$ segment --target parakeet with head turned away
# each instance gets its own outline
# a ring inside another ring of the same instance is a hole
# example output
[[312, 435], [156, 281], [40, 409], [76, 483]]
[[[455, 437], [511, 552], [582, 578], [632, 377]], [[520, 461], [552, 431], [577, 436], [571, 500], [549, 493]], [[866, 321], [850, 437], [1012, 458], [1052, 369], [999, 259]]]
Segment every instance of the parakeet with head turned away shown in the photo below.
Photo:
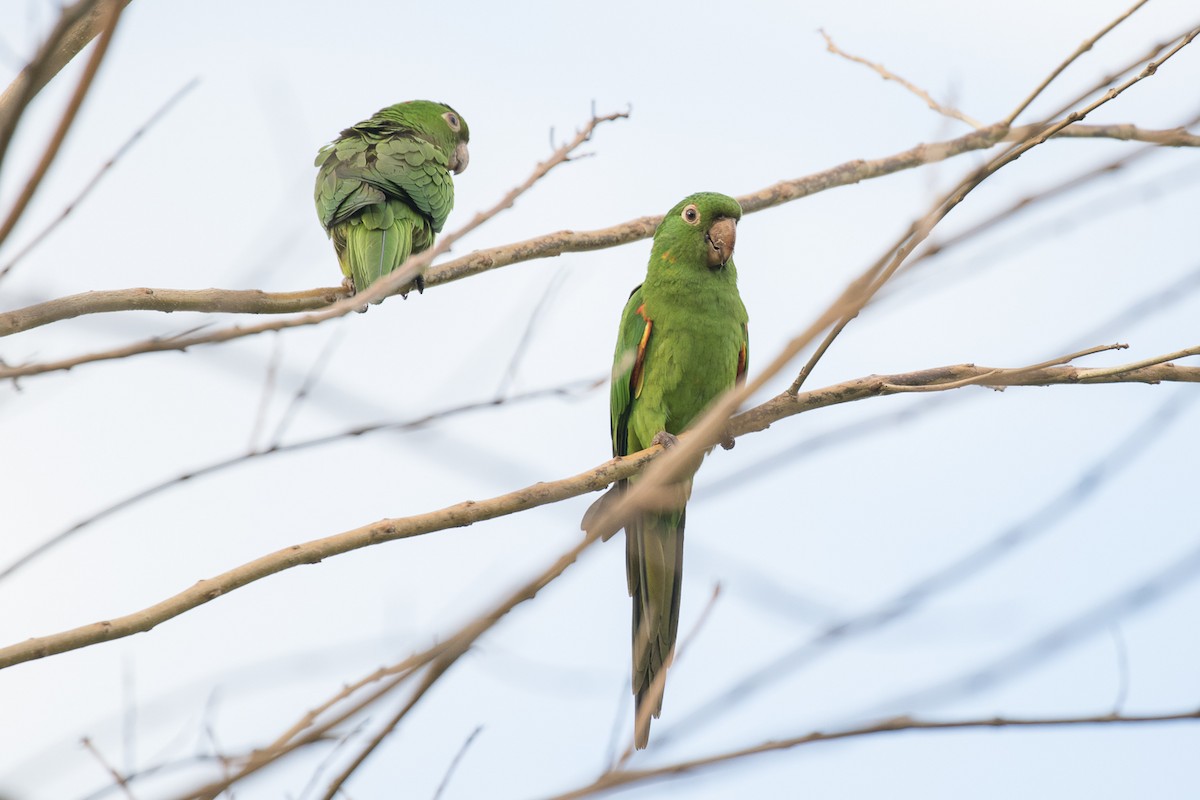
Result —
[[[365, 291], [370, 284], [396, 269], [412, 254], [429, 249], [445, 222], [454, 204], [454, 188], [451, 173], [461, 173], [468, 165], [469, 130], [466, 122], [451, 106], [417, 99], [384, 108], [370, 118], [342, 131], [338, 138], [321, 148], [314, 164], [319, 168], [315, 186], [315, 203], [320, 222], [332, 240], [342, 271], [354, 291]], [[420, 292], [425, 287], [421, 275], [414, 282]]]
[[[611, 429], [614, 455], [628, 455], [656, 443], [670, 446], [717, 396], [745, 378], [748, 352], [748, 315], [739, 294], [732, 256], [741, 209], [735, 199], [716, 193], [698, 193], [685, 198], [668, 213], [655, 231], [646, 279], [629, 297], [620, 322], [611, 389]], [[641, 749], [648, 743], [650, 716], [660, 716], [665, 672], [673, 656], [679, 617], [686, 499], [692, 490], [690, 474], [666, 495], [673, 499], [625, 520], [628, 588], [633, 600], [632, 625], [632, 686], [636, 701], [635, 744]], [[618, 500], [625, 487], [621, 483], [606, 497]]]

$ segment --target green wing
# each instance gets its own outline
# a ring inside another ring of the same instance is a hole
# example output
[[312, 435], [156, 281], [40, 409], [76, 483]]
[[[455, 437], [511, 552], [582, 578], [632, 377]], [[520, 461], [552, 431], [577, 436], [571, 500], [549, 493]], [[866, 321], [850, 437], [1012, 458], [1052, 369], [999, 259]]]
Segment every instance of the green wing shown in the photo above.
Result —
[[622, 314], [614, 362], [610, 399], [610, 419], [614, 456], [622, 456], [644, 448], [649, 443], [638, 443], [631, 447], [629, 428], [629, 422], [634, 404], [640, 391], [647, 345], [653, 324], [643, 316], [642, 286], [638, 285], [630, 295]]
[[429, 248], [453, 207], [453, 184], [447, 169], [447, 158], [434, 145], [403, 130], [363, 124], [344, 132], [342, 138], [320, 149], [315, 163], [319, 170], [314, 199], [320, 220], [333, 240], [343, 274], [351, 278], [357, 289], [364, 290], [379, 278], [393, 271], [413, 253]]
[[408, 197], [415, 207], [430, 219], [433, 232], [440, 232], [453, 206], [454, 200], [453, 182], [448, 171], [448, 160], [437, 148], [422, 139], [406, 137], [397, 137], [379, 143], [375, 148], [376, 156], [375, 169], [385, 190]]
[[360, 134], [340, 139], [321, 148], [315, 162], [319, 170], [315, 193], [315, 200], [321, 223], [327, 230], [351, 217], [362, 209], [390, 199], [406, 201], [427, 218], [433, 231], [440, 232], [454, 204], [453, 182], [447, 170], [448, 159], [431, 143], [408, 134], [396, 133], [389, 137], [358, 129], [350, 129]]
[[[651, 714], [657, 717], [661, 711], [662, 699], [661, 688], [652, 697], [651, 690], [656, 676], [665, 666], [676, 640], [681, 592], [684, 511], [638, 513], [626, 523], [626, 557], [628, 590], [632, 598], [632, 680], [637, 710], [652, 702]], [[639, 400], [648, 346], [654, 324], [644, 314], [641, 286], [632, 292], [623, 312], [615, 355], [611, 394], [611, 423], [614, 455], [621, 456], [643, 449], [651, 442], [640, 442], [630, 428], [630, 418]], [[638, 748], [646, 747], [649, 725], [644, 723], [638, 727], [635, 741]], [[627, 481], [617, 483], [617, 497], [624, 490]]]

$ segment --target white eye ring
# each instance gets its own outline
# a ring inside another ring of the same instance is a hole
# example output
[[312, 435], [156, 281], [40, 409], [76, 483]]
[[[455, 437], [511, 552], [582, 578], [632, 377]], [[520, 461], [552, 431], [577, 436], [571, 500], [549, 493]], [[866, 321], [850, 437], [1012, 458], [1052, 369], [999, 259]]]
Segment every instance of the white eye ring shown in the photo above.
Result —
[[682, 211], [681, 216], [684, 221], [691, 225], [697, 225], [700, 219], [700, 214], [695, 204], [690, 204]]
[[454, 112], [447, 112], [442, 115], [451, 129], [457, 132], [461, 126], [460, 120]]

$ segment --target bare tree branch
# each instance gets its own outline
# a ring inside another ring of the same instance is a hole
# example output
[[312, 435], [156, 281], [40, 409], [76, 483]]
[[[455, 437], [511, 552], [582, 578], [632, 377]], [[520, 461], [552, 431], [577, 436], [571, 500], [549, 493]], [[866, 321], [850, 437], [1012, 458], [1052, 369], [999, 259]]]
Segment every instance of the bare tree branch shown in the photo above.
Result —
[[0, 225], [0, 245], [4, 242], [22, 215], [55, 158], [92, 84], [112, 40], [116, 25], [125, 4], [124, 0], [111, 0], [107, 3], [108, 9], [102, 16], [100, 37], [71, 98], [39, 161], [14, 202], [7, 216]]
[[483, 731], [483, 726], [477, 726], [463, 743], [454, 757], [451, 761], [440, 783], [433, 796], [432, 800], [439, 800], [458, 766], [465, 754], [479, 734]]
[[1167, 43], [1154, 47], [1150, 57], [1159, 59], [1149, 61], [1141, 71], [1118, 85], [1110, 87], [1103, 95], [1080, 109], [1073, 111], [1054, 122], [1043, 126], [1033, 126], [1035, 132], [993, 158], [936, 201], [929, 212], [910, 227], [884, 256], [858, 280], [864, 281], [862, 302], [853, 304], [839, 319], [803, 367], [789, 390], [794, 393], [799, 390], [834, 340], [887, 281], [891, 279], [918, 246], [927, 239], [934, 227], [965, 199], [971, 192], [990, 176], [1057, 134], [1084, 119], [1092, 112], [1116, 98], [1133, 86], [1156, 73], [1159, 67], [1191, 43], [1200, 32], [1200, 28], [1193, 28]]
[[[197, 344], [227, 341], [269, 331], [315, 324], [343, 316], [362, 307], [367, 303], [408, 290], [414, 280], [425, 272], [434, 259], [451, 248], [457, 240], [513, 205], [517, 199], [557, 166], [569, 162], [572, 153], [590, 139], [596, 127], [606, 122], [627, 118], [629, 112], [617, 112], [591, 119], [577, 132], [575, 137], [557, 150], [546, 160], [538, 164], [523, 183], [512, 189], [490, 208], [477, 214], [457, 229], [440, 237], [435, 246], [412, 256], [400, 267], [351, 297], [342, 296], [315, 313], [276, 322], [262, 323], [244, 328], [235, 326], [208, 333], [191, 332], [168, 338], [159, 338], [101, 353], [58, 362], [56, 369], [68, 369], [79, 364], [128, 356], [136, 353], [186, 349]], [[20, 369], [34, 369], [29, 375], [51, 370], [29, 366]], [[0, 378], [20, 376], [13, 374], [3, 374], [7, 368], [0, 368]]]
[[[2, 163], [21, 115], [34, 96], [100, 32], [103, 13], [102, 0], [80, 0], [62, 9], [58, 20], [33, 59], [0, 95], [0, 165]], [[131, 0], [124, 0], [124, 6]]]
[[[188, 311], [223, 313], [284, 314], [328, 308], [348, 295], [341, 286], [275, 293], [258, 290], [137, 288], [93, 291], [58, 298], [23, 308], [0, 313], [0, 337], [88, 314], [137, 310], [165, 312]], [[1030, 124], [1009, 130], [994, 126], [951, 140], [918, 146], [885, 158], [852, 161], [812, 175], [780, 182], [738, 198], [745, 213], [750, 214], [831, 189], [942, 161], [969, 152], [989, 148], [1006, 141], [1023, 141], [1043, 129]], [[662, 216], [646, 216], [606, 228], [583, 232], [561, 231], [506, 245], [478, 251], [427, 269], [424, 277], [428, 288], [525, 261], [619, 246], [650, 237]], [[211, 337], [200, 335], [183, 340], [152, 339], [139, 344], [46, 364], [0, 369], [0, 379], [72, 368], [78, 365], [141, 353], [183, 349], [199, 344], [236, 338], [224, 332]], [[1108, 138], [1148, 142], [1164, 146], [1199, 147], [1200, 138], [1183, 128], [1148, 130], [1129, 125], [1074, 126], [1056, 134], [1061, 137]], [[251, 335], [262, 331], [249, 328], [237, 335]], [[284, 324], [266, 328], [271, 330], [291, 326]]]
[[[663, 452], [657, 445], [632, 455], [613, 459], [572, 477], [537, 484], [485, 500], [469, 500], [437, 511], [401, 518], [387, 519], [345, 532], [287, 547], [195, 584], [188, 589], [138, 612], [0, 648], [0, 668], [151, 630], [159, 624], [236, 589], [282, 571], [375, 544], [468, 525], [604, 489], [613, 482], [634, 475]], [[1147, 367], [1138, 362], [1118, 368], [1090, 368], [1059, 366], [1009, 373], [972, 365], [960, 365], [889, 376], [871, 376], [796, 395], [786, 392], [728, 421], [728, 434], [735, 437], [763, 430], [780, 419], [814, 409], [892, 393], [887, 387], [948, 383], [975, 376], [981, 386], [1044, 386], [1089, 383], [1154, 383], [1172, 381], [1200, 383], [1200, 367], [1182, 367], [1167, 363]], [[710, 432], [697, 427], [670, 450], [670, 455], [682, 450], [688, 441], [710, 442], [719, 423]], [[612, 519], [604, 519], [598, 528], [619, 527], [619, 513]]]
[[1049, 532], [1057, 523], [1115, 480], [1143, 454], [1171, 430], [1171, 424], [1194, 399], [1190, 392], [1177, 391], [1057, 493], [976, 547], [923, 575], [870, 610], [833, 621], [785, 652], [751, 671], [701, 704], [660, 735], [660, 745], [671, 739], [676, 731], [692, 733], [717, 716], [721, 711], [746, 700], [823, 655], [831, 652], [834, 645], [880, 630], [918, 611], [939, 595], [962, 585], [985, 569]]
[[[443, 672], [472, 647], [475, 641], [517, 606], [535, 597], [541, 590], [565, 571], [589, 547], [596, 541], [596, 537], [587, 536], [561, 556], [542, 572], [514, 591], [495, 607], [466, 625], [446, 640], [392, 668], [393, 672], [405, 670], [366, 698], [339, 712], [331, 719], [306, 729], [311, 713], [291, 728], [289, 732], [306, 731], [297, 734], [280, 747], [256, 752], [249, 762], [237, 773], [184, 795], [188, 800], [208, 800], [215, 797], [234, 783], [322, 736], [328, 731], [366, 708], [411, 676], [415, 670], [424, 665], [436, 666], [439, 673]], [[408, 705], [416, 704], [431, 683], [417, 687]]]
[[828, 51], [843, 58], [866, 66], [876, 72], [886, 81], [893, 81], [924, 101], [929, 108], [937, 113], [962, 122], [978, 130], [986, 126], [957, 109], [938, 103], [928, 92], [903, 78], [888, 70], [881, 64], [847, 53], [838, 47], [824, 29], [817, 30], [824, 39]]
[[295, 398], [268, 445], [207, 464], [159, 482], [116, 501], [45, 540], [0, 570], [0, 582], [92, 525], [171, 488], [260, 458], [322, 446], [347, 439], [385, 432], [404, 432], [422, 429], [437, 421], [473, 412], [550, 397], [568, 397], [595, 389], [606, 383], [606, 379], [582, 381], [549, 388], [532, 390], [503, 398], [472, 402], [446, 408], [405, 421], [391, 421], [358, 426], [332, 434], [281, 444], [279, 439], [295, 405]]
[[122, 146], [105, 162], [74, 198], [64, 208], [61, 213], [37, 234], [0, 269], [0, 280], [12, 271], [18, 262], [34, 249], [81, 204], [107, 173], [141, 138], [146, 132], [158, 122], [188, 93], [200, 82], [195, 77], [173, 94], [145, 123], [132, 133]]
[[104, 756], [88, 737], [83, 737], [81, 744], [100, 764], [109, 774], [112, 778], [114, 783], [129, 800], [137, 800], [130, 787], [128, 779], [115, 767]]
[[1020, 718], [1002, 718], [946, 721], [920, 720], [909, 717], [898, 717], [874, 724], [832, 732], [815, 732], [779, 740], [768, 741], [749, 747], [651, 769], [610, 771], [605, 773], [589, 785], [554, 796], [549, 800], [575, 800], [596, 795], [623, 787], [691, 773], [703, 769], [760, 754], [790, 749], [815, 743], [905, 731], [928, 731], [966, 729], [992, 729], [1010, 727], [1067, 727], [1091, 725], [1146, 724], [1199, 720], [1200, 709], [1165, 714], [1145, 715], [1120, 715], [1112, 714], [1072, 717]]
[[1056, 625], [999, 658], [981, 667], [969, 670], [949, 680], [941, 680], [888, 701], [886, 707], [907, 709], [931, 707], [967, 697], [1015, 678], [1054, 654], [1084, 638], [1103, 631], [1120, 618], [1194, 584], [1200, 568], [1200, 546], [1180, 554], [1171, 554], [1164, 566], [1073, 617]]
[[455, 658], [438, 658], [430, 665], [420, 683], [408, 700], [369, 741], [342, 771], [331, 780], [320, 800], [333, 800], [347, 781], [394, 731], [398, 725], [432, 686], [454, 662]]
[[1066, 69], [1094, 46], [1101, 39], [1124, 22], [1134, 13], [1148, 2], [1148, 0], [1138, 0], [1126, 11], [1117, 17], [1095, 34], [1087, 39], [1043, 79], [1041, 83], [1023, 100], [1016, 107], [1006, 118], [1006, 122], [1011, 125], [1021, 113], [1031, 105]]

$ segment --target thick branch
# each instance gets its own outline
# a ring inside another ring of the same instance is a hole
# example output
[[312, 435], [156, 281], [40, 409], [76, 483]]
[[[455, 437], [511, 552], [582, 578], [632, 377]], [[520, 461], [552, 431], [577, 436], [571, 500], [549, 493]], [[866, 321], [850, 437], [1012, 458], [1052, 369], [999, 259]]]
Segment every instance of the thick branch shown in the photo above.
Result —
[[[0, 668], [151, 630], [159, 624], [236, 589], [282, 571], [375, 544], [468, 525], [600, 490], [613, 482], [637, 473], [663, 450], [659, 445], [626, 457], [613, 459], [576, 476], [538, 484], [482, 501], [467, 501], [436, 511], [403, 518], [387, 519], [342, 533], [285, 548], [198, 583], [179, 594], [132, 614], [29, 640], [0, 649]], [[1185, 367], [1169, 364], [1141, 367], [1134, 364], [1127, 369], [1060, 366], [1014, 372], [970, 365], [951, 366], [895, 375], [865, 377], [817, 390], [791, 395], [786, 392], [730, 420], [728, 430], [735, 437], [761, 430], [786, 417], [823, 407], [894, 393], [886, 387], [947, 384], [974, 377], [981, 386], [1043, 386], [1086, 383], [1117, 383], [1200, 382], [1200, 367]]]

